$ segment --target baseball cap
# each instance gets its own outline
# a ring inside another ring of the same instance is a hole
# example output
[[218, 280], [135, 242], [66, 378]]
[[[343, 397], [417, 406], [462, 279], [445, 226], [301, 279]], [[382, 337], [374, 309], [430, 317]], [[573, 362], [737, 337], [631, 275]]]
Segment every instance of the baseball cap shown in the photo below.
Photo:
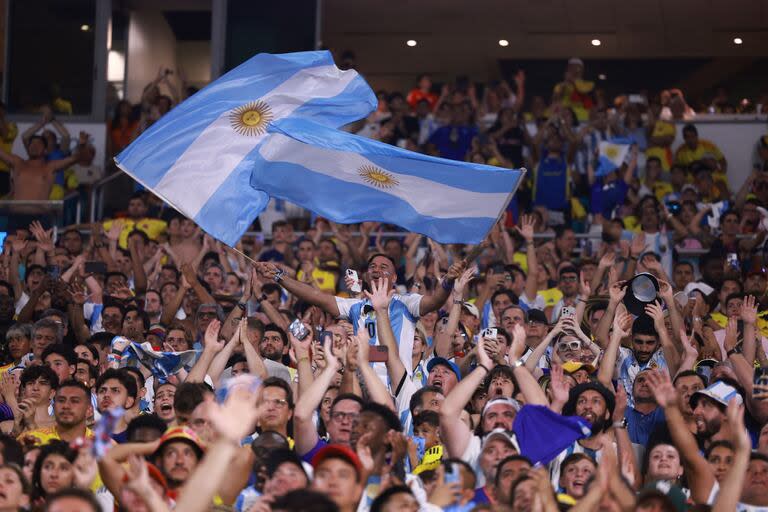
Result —
[[462, 307], [467, 310], [470, 314], [479, 319], [480, 317], [480, 313], [476, 305], [472, 303], [468, 302], [462, 302]]
[[491, 406], [498, 404], [506, 404], [518, 411], [521, 409], [521, 404], [516, 400], [511, 398], [501, 397], [497, 397], [499, 398], [494, 398], [488, 401], [484, 407], [481, 416], [485, 415], [485, 414]]
[[363, 468], [361, 463], [355, 452], [350, 448], [344, 445], [336, 444], [329, 444], [319, 450], [312, 458], [311, 463], [313, 468], [316, 469], [323, 462], [328, 459], [335, 458], [343, 459], [355, 468], [359, 480], [361, 477], [363, 472]]
[[689, 296], [692, 291], [696, 290], [700, 292], [706, 296], [709, 296], [715, 289], [705, 283], [701, 282], [691, 282], [686, 285], [683, 291]]
[[529, 309], [527, 313], [527, 322], [532, 323], [537, 323], [545, 325], [549, 325], [546, 315], [542, 310], [538, 309]]
[[570, 64], [579, 65], [583, 67], [584, 65], [583, 60], [577, 57], [573, 57], [568, 60], [568, 64]]
[[500, 428], [496, 428], [487, 434], [483, 437], [481, 447], [481, 451], [485, 449], [488, 444], [492, 441], [498, 439], [503, 441], [507, 443], [519, 452], [519, 448], [514, 438], [513, 433]]
[[442, 357], [435, 357], [428, 362], [427, 367], [427, 372], [431, 372], [434, 367], [438, 365], [442, 365], [448, 367], [456, 376], [458, 381], [462, 380], [461, 379], [461, 373], [456, 363]]
[[704, 389], [696, 392], [691, 396], [690, 401], [691, 408], [695, 408], [698, 401], [701, 396], [705, 396], [720, 404], [725, 408], [732, 399], [737, 400], [737, 404], [743, 404], [743, 398], [735, 388], [721, 381], [717, 381]]
[[575, 361], [569, 361], [562, 364], [562, 367], [565, 372], [570, 374], [582, 369], [586, 370], [590, 374], [595, 372], [596, 368], [592, 365], [588, 363], [583, 363]]
[[159, 454], [166, 445], [172, 442], [185, 442], [194, 448], [197, 452], [198, 458], [202, 457], [205, 451], [205, 444], [191, 428], [184, 426], [177, 426], [168, 429], [160, 438], [160, 443], [155, 453], [155, 454]]

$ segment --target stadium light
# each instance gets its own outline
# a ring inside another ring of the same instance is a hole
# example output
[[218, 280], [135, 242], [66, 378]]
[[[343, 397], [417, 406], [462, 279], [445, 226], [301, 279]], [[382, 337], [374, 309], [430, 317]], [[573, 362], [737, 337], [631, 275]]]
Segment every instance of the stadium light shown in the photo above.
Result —
[[742, 38], [738, 37], [736, 37], [733, 39], [733, 43], [737, 45], [739, 45], [743, 44], [743, 42]]
[[510, 44], [509, 43], [508, 40], [504, 39], [500, 39], [498, 42], [499, 46], [506, 47]]
[[601, 45], [601, 40], [597, 39], [592, 39], [591, 42], [592, 45], [596, 47]]
[[407, 46], [412, 47], [418, 46], [417, 45], [417, 41], [412, 39], [406, 42]]

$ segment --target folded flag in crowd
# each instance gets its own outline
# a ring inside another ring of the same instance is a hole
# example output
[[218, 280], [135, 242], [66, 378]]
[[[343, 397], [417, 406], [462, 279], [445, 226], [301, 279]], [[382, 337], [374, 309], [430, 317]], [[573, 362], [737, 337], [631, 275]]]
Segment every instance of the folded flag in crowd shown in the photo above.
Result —
[[156, 351], [149, 342], [141, 343], [134, 342], [122, 336], [116, 336], [111, 343], [112, 347], [111, 360], [119, 362], [120, 366], [127, 366], [140, 364], [148, 369], [160, 381], [165, 381], [168, 376], [176, 374], [186, 366], [190, 366], [195, 362], [198, 352], [194, 350], [175, 352]]
[[591, 427], [587, 421], [577, 416], [563, 416], [552, 411], [547, 407], [539, 405], [524, 405], [518, 412], [514, 421], [513, 430], [520, 449], [520, 453], [528, 458], [534, 464], [539, 463], [545, 465], [552, 461], [557, 455], [580, 439], [589, 437], [591, 433]]
[[94, 426], [94, 436], [91, 447], [91, 452], [96, 459], [101, 459], [114, 444], [112, 439], [112, 435], [118, 422], [125, 412], [124, 408], [118, 408], [110, 410], [106, 410], [102, 412], [99, 419]]
[[599, 155], [595, 175], [601, 177], [619, 169], [626, 159], [633, 142], [631, 139], [623, 137], [616, 137], [606, 141], [601, 141], [598, 146]]
[[479, 243], [507, 206], [524, 172], [430, 157], [337, 130], [342, 126], [366, 116], [376, 108], [376, 96], [367, 84], [354, 70], [340, 71], [327, 50], [277, 55], [260, 54], [243, 63], [173, 109], [115, 158], [120, 168], [221, 241], [233, 246], [272, 197], [290, 201], [341, 224], [373, 220], [396, 224], [444, 243]]

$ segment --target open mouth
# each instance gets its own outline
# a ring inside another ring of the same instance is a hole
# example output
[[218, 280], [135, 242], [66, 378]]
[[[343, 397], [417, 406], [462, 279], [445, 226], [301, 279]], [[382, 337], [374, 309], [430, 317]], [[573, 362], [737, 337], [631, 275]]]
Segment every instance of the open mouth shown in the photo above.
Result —
[[443, 384], [442, 380], [438, 378], [433, 381], [433, 385], [437, 387], [442, 388], [442, 384]]

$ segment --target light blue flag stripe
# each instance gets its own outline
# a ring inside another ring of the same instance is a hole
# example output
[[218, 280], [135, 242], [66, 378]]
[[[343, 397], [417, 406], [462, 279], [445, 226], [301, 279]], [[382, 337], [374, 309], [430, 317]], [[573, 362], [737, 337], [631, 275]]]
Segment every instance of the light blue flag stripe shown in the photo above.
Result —
[[307, 121], [287, 119], [271, 125], [270, 130], [273, 134], [258, 150], [265, 162], [255, 165], [251, 185], [271, 196], [294, 202], [334, 221], [345, 223], [377, 220], [396, 224], [410, 230], [422, 233], [442, 243], [479, 243], [496, 221], [517, 188], [524, 172], [430, 157], [343, 132], [329, 129]]

